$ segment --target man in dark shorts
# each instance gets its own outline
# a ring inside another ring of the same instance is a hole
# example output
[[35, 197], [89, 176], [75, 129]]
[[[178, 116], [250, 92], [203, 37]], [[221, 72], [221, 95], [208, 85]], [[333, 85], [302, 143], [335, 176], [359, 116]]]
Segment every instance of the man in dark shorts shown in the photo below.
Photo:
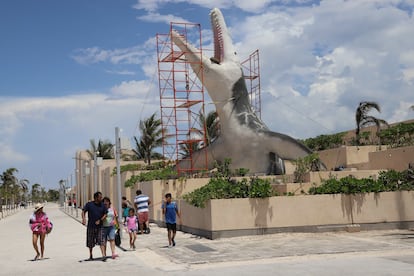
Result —
[[165, 200], [162, 205], [162, 212], [165, 217], [165, 221], [167, 228], [169, 245], [167, 246], [170, 248], [176, 245], [175, 241], [176, 229], [176, 217], [177, 215], [180, 219], [180, 223], [181, 223], [181, 219], [176, 202], [172, 201], [172, 197], [171, 193], [167, 193], [165, 196]]
[[105, 242], [106, 244], [105, 234], [103, 230], [103, 221], [106, 217], [108, 211], [102, 201], [102, 193], [97, 191], [94, 195], [94, 201], [91, 201], [85, 204], [82, 213], [82, 224], [86, 225], [86, 213], [88, 214], [87, 233], [86, 245], [89, 249], [89, 253], [90, 255], [89, 260], [93, 260], [93, 256], [92, 252], [95, 245], [99, 245], [101, 250], [103, 260], [107, 259], [106, 258], [105, 253]]

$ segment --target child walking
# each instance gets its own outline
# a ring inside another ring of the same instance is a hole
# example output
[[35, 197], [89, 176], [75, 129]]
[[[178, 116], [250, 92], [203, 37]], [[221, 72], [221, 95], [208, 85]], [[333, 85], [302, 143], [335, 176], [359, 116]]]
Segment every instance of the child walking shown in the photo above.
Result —
[[165, 202], [163, 202], [162, 207], [162, 211], [165, 216], [165, 220], [167, 228], [169, 245], [167, 246], [170, 248], [176, 245], [175, 241], [176, 231], [176, 216], [178, 216], [180, 220], [180, 224], [181, 222], [181, 217], [177, 207], [176, 201], [172, 201], [172, 197], [171, 193], [167, 193], [165, 196]]
[[137, 218], [135, 215], [135, 210], [132, 208], [130, 208], [128, 213], [128, 217], [126, 217], [125, 225], [130, 238], [130, 248], [131, 250], [135, 250], [136, 249], [135, 244], [137, 228]]

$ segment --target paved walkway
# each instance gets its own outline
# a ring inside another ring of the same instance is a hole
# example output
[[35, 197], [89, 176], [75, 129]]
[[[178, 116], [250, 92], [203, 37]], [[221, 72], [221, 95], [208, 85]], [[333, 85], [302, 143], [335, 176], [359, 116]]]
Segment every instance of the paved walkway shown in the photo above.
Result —
[[[1, 262], [0, 275], [21, 275], [30, 273], [34, 275], [111, 275], [129, 273], [145, 275], [300, 275], [414, 275], [414, 232], [408, 230], [376, 231], [353, 233], [285, 233], [261, 236], [248, 236], [213, 240], [209, 240], [181, 232], [177, 233], [175, 248], [167, 248], [166, 230], [152, 224], [150, 235], [138, 235], [136, 252], [117, 248], [120, 257], [102, 262], [99, 258], [95, 261], [84, 261], [88, 256], [88, 250], [85, 245], [85, 227], [79, 223], [80, 215], [76, 219], [75, 212], [71, 212], [74, 218], [64, 212], [54, 204], [49, 204], [44, 208], [54, 224], [54, 230], [46, 239], [45, 259], [40, 261], [31, 261], [35, 254], [31, 244], [31, 233], [27, 223], [32, 209], [23, 210], [0, 221]], [[124, 233], [122, 245], [129, 249], [127, 237]], [[100, 251], [97, 246], [94, 250], [94, 257], [100, 257]]]

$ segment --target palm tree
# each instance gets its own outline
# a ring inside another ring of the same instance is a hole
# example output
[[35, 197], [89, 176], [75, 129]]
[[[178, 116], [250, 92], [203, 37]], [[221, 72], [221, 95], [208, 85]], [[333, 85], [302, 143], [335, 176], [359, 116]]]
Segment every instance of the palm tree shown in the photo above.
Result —
[[[217, 112], [213, 111], [209, 112], [206, 117], [200, 110], [197, 118], [199, 125], [203, 127], [205, 130], [195, 128], [191, 128], [188, 133], [189, 140], [179, 145], [180, 153], [182, 157], [190, 156], [192, 152], [194, 152], [202, 148], [211, 144], [219, 135], [220, 129], [220, 125], [219, 118]], [[202, 136], [204, 135], [204, 131], [206, 134], [206, 143], [200, 142]], [[199, 137], [200, 139], [194, 139], [194, 137]]]
[[385, 120], [379, 119], [373, 116], [368, 115], [368, 114], [372, 109], [376, 109], [378, 112], [382, 112], [380, 110], [380, 106], [375, 102], [369, 102], [363, 101], [365, 102], [360, 102], [360, 103], [356, 111], [355, 118], [357, 127], [356, 130], [356, 143], [358, 147], [360, 144], [360, 139], [361, 137], [360, 132], [362, 128], [372, 124], [375, 124], [377, 127], [377, 131], [376, 133], [379, 138], [379, 134], [381, 125], [388, 125], [388, 124]]
[[98, 147], [96, 143], [95, 139], [90, 139], [90, 149], [86, 150], [89, 155], [90, 159], [93, 160], [94, 158], [94, 153], [98, 151]]
[[[144, 146], [142, 141], [138, 140], [136, 136], [134, 136], [135, 145], [135, 149], [132, 149], [133, 155], [133, 160], [144, 160], [144, 158], [146, 163], [147, 161], [145, 157], [146, 155], [144, 151]], [[164, 156], [160, 153], [156, 152], [152, 151], [154, 152], [151, 152], [151, 159], [164, 159]], [[126, 157], [130, 157], [132, 155], [127, 153], [125, 155]]]
[[220, 123], [218, 115], [216, 111], [212, 111], [207, 114], [206, 118], [202, 112], [199, 113], [199, 119], [200, 125], [201, 125], [205, 126], [206, 130], [207, 145], [209, 145], [219, 136], [220, 130]]
[[21, 191], [20, 198], [21, 201], [26, 201], [27, 199], [27, 195], [29, 183], [30, 183], [29, 180], [25, 179], [20, 179], [18, 183], [20, 187]]
[[98, 145], [98, 150], [99, 154], [98, 157], [102, 157], [104, 159], [113, 159], [114, 155], [113, 154], [113, 150], [114, 144], [110, 143], [112, 142], [108, 140], [101, 141], [103, 140], [99, 140]]
[[95, 151], [97, 153], [97, 157], [101, 157], [104, 159], [113, 159], [113, 153], [112, 148], [113, 150], [113, 144], [108, 140], [102, 141], [100, 138], [97, 146], [95, 139], [90, 139], [90, 144], [91, 148], [86, 151], [89, 155], [91, 160], [94, 159], [94, 155]]
[[41, 196], [41, 185], [37, 183], [36, 183], [32, 185], [31, 195], [33, 203], [34, 202], [40, 202]]
[[135, 136], [134, 137], [135, 145], [135, 149], [132, 149], [133, 153], [134, 152], [137, 159], [138, 160], [146, 159], [145, 158], [145, 154], [143, 142], [140, 140]]
[[1, 188], [2, 190], [2, 195], [5, 199], [5, 205], [9, 204], [12, 194], [13, 196], [18, 182], [17, 176], [13, 175], [19, 171], [15, 168], [9, 168], [0, 175], [0, 178], [2, 182]]
[[151, 159], [154, 154], [153, 150], [156, 148], [161, 146], [163, 141], [162, 134], [162, 124], [161, 119], [157, 119], [155, 113], [145, 120], [141, 120], [139, 124], [139, 128], [141, 133], [141, 138], [138, 140], [134, 135], [134, 139], [136, 143], [136, 148], [134, 151], [138, 157], [142, 157], [150, 166], [151, 162]]
[[194, 139], [188, 139], [185, 143], [181, 143], [179, 146], [179, 152], [182, 158], [187, 157], [192, 155], [192, 153], [193, 153], [201, 148], [200, 140]]

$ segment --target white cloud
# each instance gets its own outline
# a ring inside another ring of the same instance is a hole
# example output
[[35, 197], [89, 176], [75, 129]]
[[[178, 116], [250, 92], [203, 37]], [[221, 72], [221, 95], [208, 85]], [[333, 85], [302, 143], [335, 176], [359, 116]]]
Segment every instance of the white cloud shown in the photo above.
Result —
[[140, 64], [140, 60], [148, 54], [143, 48], [139, 47], [133, 47], [121, 49], [109, 50], [102, 49], [98, 47], [90, 47], [92, 48], [79, 49], [75, 50], [71, 57], [77, 62], [81, 64], [94, 64], [98, 63], [107, 62], [113, 64]]
[[[28, 178], [32, 183], [40, 183], [49, 188], [55, 187], [58, 180], [72, 174], [71, 169], [74, 165], [72, 158], [77, 150], [89, 149], [89, 139], [98, 139], [114, 141], [115, 137], [115, 126], [124, 129], [124, 136], [131, 138], [139, 134], [138, 125], [139, 121], [148, 117], [159, 109], [159, 102], [156, 96], [150, 94], [143, 97], [147, 85], [143, 82], [132, 82], [114, 86], [111, 93], [85, 93], [81, 95], [70, 95], [61, 97], [21, 98], [0, 98], [0, 157], [0, 168], [4, 170], [10, 167], [15, 167], [19, 169], [19, 178]], [[144, 88], [141, 93], [132, 97], [121, 96], [116, 93], [128, 93], [127, 87], [133, 88], [135, 83], [137, 89]]]
[[7, 160], [7, 164], [16, 164], [28, 161], [30, 158], [29, 156], [22, 153], [17, 152], [15, 149], [11, 148], [9, 143], [4, 143], [0, 141], [0, 156], [2, 157], [3, 161], [0, 161], [0, 167], [5, 160]]
[[142, 16], [136, 17], [139, 19], [143, 21], [153, 23], [162, 22], [168, 24], [171, 22], [190, 23], [190, 22], [186, 20], [181, 17], [175, 16], [171, 14], [165, 15], [153, 12], [149, 12], [148, 14]]
[[[142, 97], [148, 91], [145, 82], [133, 82], [122, 84], [113, 88], [113, 95], [136, 96], [135, 98], [119, 98], [115, 100], [108, 100], [112, 94], [91, 94], [75, 95], [55, 98], [51, 97], [36, 98], [2, 99], [1, 106], [0, 120], [2, 123], [0, 127], [1, 138], [0, 143], [0, 151], [3, 161], [0, 161], [0, 165], [4, 162], [13, 160], [20, 162], [24, 162], [29, 160], [24, 153], [25, 149], [21, 147], [17, 148], [18, 143], [22, 140], [30, 141], [30, 145], [42, 145], [42, 147], [48, 147], [52, 150], [56, 141], [71, 148], [75, 144], [83, 143], [82, 148], [87, 148], [89, 139], [93, 138], [100, 139], [108, 139], [108, 133], [113, 133], [114, 126], [123, 126], [130, 136], [136, 135], [136, 125], [141, 118], [153, 113], [155, 108], [159, 108], [159, 104], [154, 97]], [[138, 93], [134, 94], [128, 90], [138, 89]]]
[[15, 113], [13, 111], [5, 109], [5, 103], [7, 103], [3, 100], [1, 105], [0, 103], [0, 137], [4, 137], [7, 136], [12, 135], [22, 126], [20, 122], [17, 118]]
[[[254, 0], [256, 1], [248, 0], [235, 0], [231, 1], [225, 0], [189, 0], [191, 1], [183, 0], [138, 0], [136, 4], [133, 6], [135, 9], [148, 11], [153, 12], [168, 4], [186, 3], [196, 5], [207, 8], [215, 8], [213, 7], [222, 8], [232, 8], [236, 7], [242, 10], [252, 12], [257, 12], [261, 11], [273, 2], [277, 2], [273, 0]], [[286, 4], [295, 3], [308, 2], [308, 0], [293, 0], [289, 1], [283, 0], [278, 2]]]
[[136, 75], [136, 73], [132, 71], [125, 70], [117, 71], [110, 70], [106, 70], [106, 72], [110, 74], [121, 75]]
[[[278, 100], [263, 102], [262, 112], [272, 130], [284, 130], [288, 133], [295, 132], [303, 132], [307, 136], [350, 129], [354, 127], [354, 113], [359, 101], [368, 100], [378, 101], [383, 111], [377, 116], [390, 121], [412, 118], [412, 114], [400, 111], [400, 101], [413, 102], [413, 81], [414, 73], [412, 46], [414, 42], [414, 21], [407, 13], [386, 1], [347, 1], [333, 0], [323, 2], [319, 5], [310, 7], [286, 8], [282, 11], [270, 9], [263, 14], [251, 15], [238, 22], [233, 19], [231, 29], [240, 56], [245, 57], [255, 49], [260, 49], [261, 77], [262, 93], [272, 93]], [[274, 101], [277, 107], [277, 116], [274, 116]]]
[[133, 97], [146, 98], [148, 94], [149, 92], [150, 94], [150, 85], [151, 84], [146, 81], [131, 81], [127, 82], [125, 81], [118, 85], [117, 85], [111, 88], [111, 92], [116, 96]]
[[410, 100], [412, 101], [406, 102], [400, 101], [398, 107], [390, 119], [391, 122], [398, 122], [404, 120], [406, 119], [404, 118], [413, 118], [414, 116], [414, 110], [411, 109], [411, 106], [414, 106], [414, 99]]
[[409, 50], [401, 53], [400, 56], [399, 60], [401, 64], [405, 64], [401, 68], [403, 76], [403, 80], [409, 85], [413, 86], [414, 84], [414, 50]]
[[[98, 47], [82, 49], [78, 49], [72, 54], [72, 58], [77, 62], [83, 65], [102, 63], [106, 63], [110, 65], [116, 65], [121, 68], [124, 65], [139, 65], [141, 70], [143, 70], [145, 76], [151, 79], [151, 83], [153, 83], [157, 72], [157, 51], [156, 53], [157, 42], [155, 36], [151, 36], [140, 45], [134, 47], [108, 50], [98, 48]], [[118, 69], [114, 70], [105, 70], [107, 73], [123, 75], [134, 75], [137, 73], [127, 70], [120, 70]]]

